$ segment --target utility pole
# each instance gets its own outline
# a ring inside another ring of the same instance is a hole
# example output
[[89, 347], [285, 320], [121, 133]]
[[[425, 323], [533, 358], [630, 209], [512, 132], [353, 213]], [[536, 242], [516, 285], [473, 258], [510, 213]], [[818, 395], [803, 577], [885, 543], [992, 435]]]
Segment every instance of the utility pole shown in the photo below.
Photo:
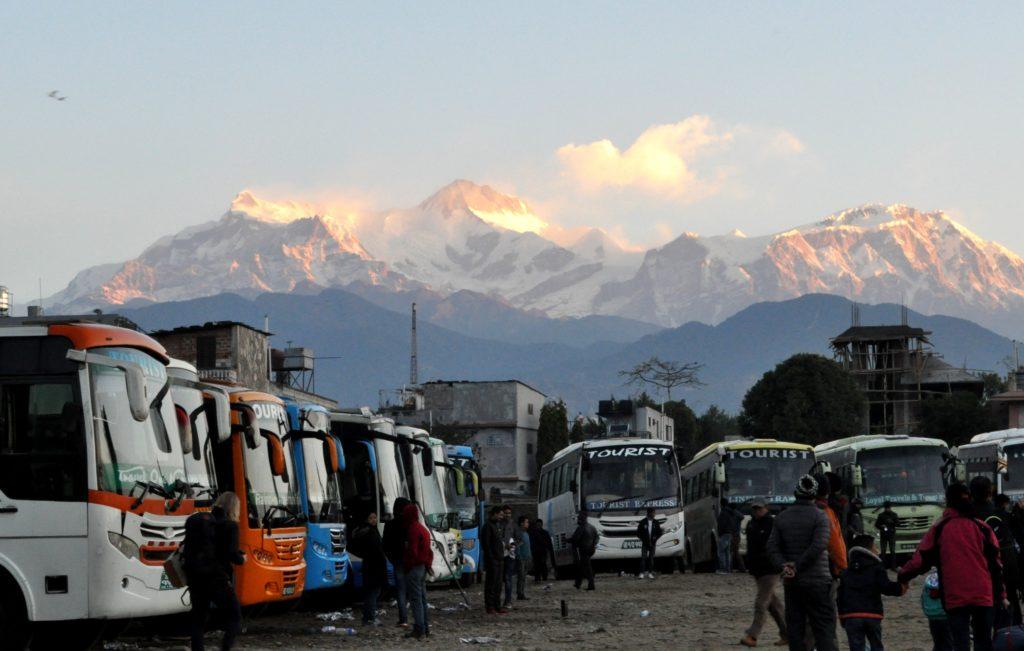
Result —
[[417, 347], [417, 320], [416, 303], [413, 301], [411, 311], [411, 347], [410, 370], [410, 384], [414, 386], [418, 384], [418, 370]]

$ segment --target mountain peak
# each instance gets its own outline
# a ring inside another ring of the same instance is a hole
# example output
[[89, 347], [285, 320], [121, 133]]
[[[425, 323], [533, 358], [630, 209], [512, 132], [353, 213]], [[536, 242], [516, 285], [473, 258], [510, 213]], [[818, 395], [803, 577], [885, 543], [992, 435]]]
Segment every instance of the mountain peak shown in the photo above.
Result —
[[263, 199], [257, 196], [248, 188], [238, 193], [232, 201], [228, 213], [242, 214], [263, 222], [284, 224], [309, 217], [318, 216], [318, 211], [310, 204], [287, 200], [281, 201], [274, 201]]
[[447, 217], [459, 212], [469, 213], [488, 223], [511, 231], [540, 233], [547, 227], [547, 223], [533, 213], [532, 209], [524, 200], [502, 193], [487, 185], [480, 185], [466, 179], [458, 179], [439, 190], [419, 205], [423, 212], [438, 213]]

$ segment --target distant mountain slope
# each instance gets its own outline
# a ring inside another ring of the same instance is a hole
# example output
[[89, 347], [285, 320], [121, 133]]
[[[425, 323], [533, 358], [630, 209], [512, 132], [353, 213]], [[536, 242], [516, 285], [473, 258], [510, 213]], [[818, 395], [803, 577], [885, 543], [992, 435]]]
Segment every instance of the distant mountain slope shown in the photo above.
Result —
[[[714, 403], [735, 412], [748, 388], [768, 369], [797, 351], [828, 354], [828, 341], [850, 325], [850, 301], [834, 296], [810, 295], [786, 301], [754, 304], [716, 326], [693, 323], [651, 334], [629, 344], [595, 343], [583, 348], [561, 344], [518, 344], [483, 340], [429, 323], [419, 324], [419, 379], [521, 379], [554, 396], [565, 397], [571, 411], [594, 411], [597, 401], [610, 395], [627, 396], [631, 391], [622, 385], [618, 372], [654, 355], [667, 359], [705, 363], [701, 376], [706, 386], [681, 393], [699, 411]], [[343, 290], [326, 290], [320, 295], [264, 294], [252, 299], [228, 294], [180, 302], [157, 304], [122, 311], [147, 329], [168, 328], [217, 320], [238, 320], [260, 327], [268, 314], [277, 347], [289, 340], [312, 348], [321, 356], [341, 356], [340, 360], [325, 360], [317, 364], [317, 391], [340, 398], [343, 404], [377, 404], [378, 390], [398, 388], [408, 381], [409, 314], [390, 311]], [[932, 342], [949, 363], [974, 369], [1000, 369], [1000, 361], [1011, 351], [1011, 341], [964, 319], [941, 316], [925, 316], [910, 312], [910, 324], [933, 331]], [[899, 322], [899, 307], [894, 305], [861, 306], [861, 320], [864, 325]]]
[[[730, 410], [737, 410], [747, 390], [766, 371], [792, 354], [799, 352], [817, 352], [830, 357], [829, 340], [850, 326], [851, 301], [835, 296], [813, 294], [785, 301], [756, 303], [715, 326], [693, 323], [647, 336], [630, 345], [603, 357], [591, 359], [578, 358], [572, 363], [549, 367], [539, 372], [545, 378], [559, 378], [557, 385], [572, 404], [594, 401], [594, 396], [624, 395], [628, 392], [614, 374], [654, 355], [667, 359], [700, 362], [706, 366], [700, 375], [706, 386], [683, 392], [682, 396], [698, 410], [715, 403]], [[930, 338], [936, 350], [952, 365], [1006, 372], [999, 363], [1013, 350], [1010, 340], [967, 320], [945, 316], [926, 316], [910, 311], [909, 323], [933, 332]], [[891, 304], [861, 305], [861, 323], [865, 325], [899, 323], [899, 306]]]

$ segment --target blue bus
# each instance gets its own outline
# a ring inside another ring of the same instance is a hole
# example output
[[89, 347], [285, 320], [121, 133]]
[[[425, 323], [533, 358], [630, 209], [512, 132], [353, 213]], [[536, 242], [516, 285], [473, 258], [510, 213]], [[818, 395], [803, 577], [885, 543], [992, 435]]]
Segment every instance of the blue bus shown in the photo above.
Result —
[[345, 456], [340, 441], [330, 433], [330, 422], [327, 410], [317, 405], [299, 405], [292, 400], [283, 397], [290, 423], [289, 446], [294, 462], [302, 510], [307, 522], [307, 543], [305, 549], [306, 570], [305, 591], [342, 587], [348, 580], [350, 561], [346, 550], [347, 538], [339, 476], [345, 469]]
[[465, 474], [464, 489], [454, 495], [454, 507], [460, 516], [458, 525], [462, 535], [463, 565], [461, 582], [468, 587], [480, 575], [480, 559], [479, 538], [480, 528], [486, 506], [481, 498], [483, 491], [480, 480], [480, 469], [470, 446], [460, 445], [447, 445], [445, 449], [451, 463], [462, 469]]

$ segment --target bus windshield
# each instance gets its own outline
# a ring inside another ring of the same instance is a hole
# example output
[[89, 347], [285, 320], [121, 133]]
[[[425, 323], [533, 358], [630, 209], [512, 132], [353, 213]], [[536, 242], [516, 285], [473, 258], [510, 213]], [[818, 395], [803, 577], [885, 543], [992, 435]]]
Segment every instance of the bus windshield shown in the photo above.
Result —
[[943, 471], [944, 461], [942, 457], [943, 448], [936, 446], [908, 446], [904, 447], [886, 447], [860, 451], [856, 462], [862, 467], [864, 484], [860, 495], [865, 505], [876, 506], [888, 500], [894, 503], [942, 503], [944, 498]]
[[275, 526], [285, 526], [297, 523], [299, 501], [291, 456], [284, 453], [285, 472], [283, 476], [274, 475], [271, 466], [271, 446], [266, 436], [277, 436], [282, 442], [287, 432], [287, 424], [285, 412], [281, 406], [273, 403], [251, 403], [257, 415], [257, 425], [264, 439], [255, 450], [243, 443], [245, 469], [250, 525], [254, 528], [266, 525]]
[[450, 504], [453, 511], [457, 512], [460, 522], [460, 528], [469, 529], [478, 526], [478, 511], [479, 499], [477, 495], [471, 495], [472, 477], [469, 473], [475, 471], [475, 465], [471, 460], [455, 458], [453, 462], [463, 468], [464, 472], [466, 490], [464, 495], [459, 495], [454, 490]]
[[1014, 492], [1019, 493], [1024, 491], [1024, 443], [1016, 443], [1018, 444], [1009, 445], [1004, 448], [1008, 463], [1007, 474], [1003, 476], [1002, 484], [1003, 492]]
[[171, 386], [171, 394], [174, 404], [183, 409], [188, 420], [188, 427], [181, 431], [184, 467], [192, 494], [200, 501], [212, 501], [216, 493], [213, 447], [213, 443], [210, 437], [210, 428], [202, 392], [195, 388], [182, 386]]
[[91, 352], [138, 364], [144, 371], [150, 404], [149, 417], [143, 422], [136, 421], [131, 414], [124, 370], [100, 364], [90, 364], [89, 368], [92, 390], [98, 485], [100, 490], [139, 497], [147, 493], [149, 497], [173, 497], [176, 483], [185, 481], [186, 476], [173, 400], [170, 396], [165, 366], [138, 349], [112, 348], [97, 348]]
[[[420, 497], [420, 502], [427, 525], [436, 530], [443, 531], [448, 530], [448, 511], [440, 482], [441, 473], [437, 472], [437, 468], [428, 476], [423, 474], [418, 457], [414, 461], [415, 470], [420, 477], [423, 493]], [[430, 448], [417, 447], [413, 449], [413, 455], [424, 454], [433, 456]]]
[[329, 473], [325, 457], [325, 445], [336, 445], [332, 437], [326, 442], [318, 438], [302, 438], [301, 445], [305, 475], [309, 522], [317, 523], [335, 523], [342, 522], [341, 505], [341, 493], [337, 473]]
[[744, 503], [757, 498], [774, 503], [794, 502], [793, 490], [801, 476], [809, 472], [814, 463], [814, 456], [811, 450], [792, 448], [750, 448], [737, 450], [729, 450], [724, 460], [727, 481], [726, 488], [727, 499], [733, 503]]
[[583, 501], [587, 510], [601, 511], [610, 510], [627, 510], [634, 511], [645, 508], [674, 508], [679, 506], [679, 477], [677, 465], [672, 449], [666, 446], [625, 445], [587, 450], [583, 466], [582, 481]]

